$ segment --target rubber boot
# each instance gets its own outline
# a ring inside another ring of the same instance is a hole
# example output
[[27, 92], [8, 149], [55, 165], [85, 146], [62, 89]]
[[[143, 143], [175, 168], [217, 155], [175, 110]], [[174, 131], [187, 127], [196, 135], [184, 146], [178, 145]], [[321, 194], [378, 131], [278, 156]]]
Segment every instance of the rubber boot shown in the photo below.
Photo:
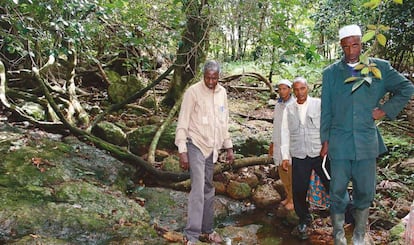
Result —
[[354, 217], [355, 221], [355, 224], [353, 234], [353, 244], [356, 245], [364, 245], [365, 243], [365, 239], [366, 225], [368, 220], [369, 212], [369, 208], [365, 208], [367, 209], [355, 209]]
[[333, 232], [334, 244], [337, 245], [347, 245], [347, 240], [346, 242], [344, 227], [345, 215], [342, 213], [338, 214], [331, 214], [331, 219], [333, 227]]

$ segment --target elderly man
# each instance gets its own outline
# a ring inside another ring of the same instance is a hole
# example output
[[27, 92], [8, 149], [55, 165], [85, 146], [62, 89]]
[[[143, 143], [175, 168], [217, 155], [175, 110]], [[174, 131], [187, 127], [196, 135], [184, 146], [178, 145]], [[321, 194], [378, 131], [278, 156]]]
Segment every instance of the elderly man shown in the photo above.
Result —
[[282, 156], [280, 148], [281, 144], [281, 131], [283, 111], [285, 110], [286, 106], [295, 101], [291, 94], [291, 90], [292, 84], [288, 79], [283, 79], [278, 82], [277, 86], [279, 97], [274, 109], [273, 131], [272, 138], [272, 142], [270, 148], [269, 155], [273, 157], [274, 162], [277, 167], [280, 178], [282, 182], [287, 195], [285, 200], [280, 203], [288, 210], [293, 210], [292, 183], [292, 168], [290, 164], [285, 163], [285, 165], [282, 165]]
[[310, 177], [313, 169], [318, 174], [326, 190], [329, 190], [329, 182], [322, 169], [322, 160], [320, 154], [321, 147], [320, 134], [319, 132], [320, 128], [321, 103], [320, 99], [308, 96], [308, 87], [307, 80], [302, 77], [294, 78], [293, 85], [293, 91], [296, 97], [296, 101], [286, 106], [283, 114], [282, 125], [281, 150], [283, 160], [282, 165], [290, 164], [290, 157], [292, 160], [292, 184], [294, 208], [295, 212], [299, 218], [299, 224], [296, 228], [299, 238], [303, 240], [308, 238], [307, 230], [312, 220], [309, 210], [309, 204], [306, 200], [307, 193], [310, 181]]
[[215, 61], [207, 61], [203, 69], [204, 76], [203, 80], [189, 87], [184, 95], [180, 110], [176, 132], [175, 143], [178, 147], [180, 164], [183, 169], [190, 169], [191, 187], [188, 203], [188, 211], [187, 224], [184, 230], [185, 240], [185, 244], [196, 244], [201, 233], [208, 234], [208, 237], [211, 242], [219, 243], [223, 241], [217, 233], [213, 231], [214, 219], [214, 200], [215, 190], [213, 184], [213, 176], [214, 164], [218, 158], [218, 151], [221, 149], [226, 149], [228, 162], [232, 163], [234, 159], [232, 144], [228, 130], [228, 123], [229, 115], [228, 111], [227, 94], [224, 88], [218, 84], [220, 72], [220, 65]]
[[[347, 192], [348, 182], [352, 181], [352, 194], [355, 224], [352, 240], [354, 245], [364, 244], [365, 231], [369, 213], [369, 208], [374, 198], [376, 182], [376, 158], [387, 150], [374, 121], [386, 116], [391, 119], [395, 118], [410, 98], [414, 89], [412, 83], [402, 76], [385, 61], [379, 59], [371, 58], [369, 63], [375, 63], [377, 68], [381, 71], [382, 78], [372, 78], [372, 84], [364, 84], [352, 92], [353, 83], [344, 83], [346, 79], [352, 76], [356, 77], [361, 76], [361, 71], [353, 68], [358, 65], [362, 47], [361, 40], [361, 29], [356, 25], [348, 25], [339, 30], [340, 44], [345, 56], [340, 60], [326, 68], [323, 72], [322, 97], [321, 134], [322, 147], [321, 156], [328, 155], [331, 160], [331, 174], [330, 191], [331, 205], [330, 209], [333, 228], [334, 244], [347, 244], [343, 228], [345, 211], [350, 199]], [[388, 91], [391, 95], [390, 99], [381, 105], [381, 100]]]

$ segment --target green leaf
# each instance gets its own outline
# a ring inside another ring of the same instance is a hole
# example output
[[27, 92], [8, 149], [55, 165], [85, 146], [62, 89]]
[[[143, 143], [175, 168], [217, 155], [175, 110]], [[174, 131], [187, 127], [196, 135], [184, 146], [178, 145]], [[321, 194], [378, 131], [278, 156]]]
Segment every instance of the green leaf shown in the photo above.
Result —
[[369, 8], [373, 9], [377, 7], [378, 5], [379, 7], [380, 1], [381, 0], [371, 0], [371, 1], [364, 3], [363, 6]]
[[359, 77], [355, 77], [353, 76], [348, 78], [343, 82], [346, 83], [353, 82], [361, 78]]
[[361, 54], [359, 58], [360, 62], [361, 63], [367, 65], [369, 65], [369, 56], [368, 58], [367, 54], [363, 53], [365, 54]]
[[376, 37], [380, 45], [382, 45], [384, 48], [386, 44], [386, 38], [383, 34], [379, 33]]
[[390, 27], [389, 26], [381, 25], [379, 27], [380, 30], [385, 31], [389, 31], [390, 29]]
[[382, 75], [381, 71], [377, 68], [375, 67], [371, 67], [371, 70], [375, 78], [380, 79], [382, 79]]
[[393, 2], [399, 4], [403, 4], [403, 0], [393, 0]]
[[375, 35], [375, 31], [373, 30], [369, 30], [363, 35], [362, 40], [363, 44], [364, 43], [372, 39]]
[[357, 89], [363, 84], [365, 80], [361, 80], [357, 82], [352, 86], [352, 92], [353, 92]]
[[361, 70], [361, 74], [363, 75], [367, 75], [369, 72], [369, 67], [365, 67]]
[[370, 1], [365, 3], [364, 2], [363, 6], [369, 8], [371, 8], [376, 4], [372, 1]]
[[368, 27], [367, 28], [370, 30], [376, 30], [377, 29], [375, 25], [370, 24], [366, 26]]
[[355, 66], [354, 69], [356, 70], [360, 70], [364, 68], [365, 67], [367, 66], [364, 64], [359, 64]]

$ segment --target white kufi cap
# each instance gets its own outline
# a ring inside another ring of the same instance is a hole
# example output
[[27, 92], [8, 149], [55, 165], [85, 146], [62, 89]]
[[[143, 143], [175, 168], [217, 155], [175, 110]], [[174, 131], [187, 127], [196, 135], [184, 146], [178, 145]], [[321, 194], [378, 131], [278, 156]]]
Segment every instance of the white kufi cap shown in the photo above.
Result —
[[287, 79], [283, 79], [281, 80], [276, 84], [279, 85], [283, 84], [289, 87], [290, 89], [292, 87], [292, 83], [288, 80]]
[[362, 36], [360, 27], [359, 26], [354, 24], [355, 25], [349, 25], [342, 27], [339, 31], [339, 38], [340, 40], [347, 37], [354, 36]]

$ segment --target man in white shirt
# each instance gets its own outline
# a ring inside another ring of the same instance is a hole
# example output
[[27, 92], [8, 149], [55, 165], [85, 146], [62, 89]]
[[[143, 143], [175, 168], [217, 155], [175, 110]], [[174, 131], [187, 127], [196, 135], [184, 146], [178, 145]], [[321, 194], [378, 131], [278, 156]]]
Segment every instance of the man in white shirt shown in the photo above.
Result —
[[208, 234], [208, 238], [210, 242], [221, 243], [222, 240], [218, 233], [213, 231], [214, 219], [214, 200], [215, 190], [213, 184], [213, 178], [214, 164], [218, 158], [218, 151], [221, 149], [226, 149], [228, 162], [232, 163], [234, 159], [233, 147], [228, 128], [228, 123], [229, 115], [226, 89], [218, 84], [220, 72], [220, 65], [215, 61], [207, 61], [203, 71], [204, 75], [203, 80], [189, 87], [184, 94], [179, 115], [176, 132], [175, 143], [178, 148], [180, 160], [180, 164], [183, 169], [190, 169], [191, 187], [188, 203], [188, 211], [187, 224], [184, 230], [185, 240], [185, 244], [189, 245], [197, 243], [201, 233]]
[[282, 123], [281, 139], [282, 165], [290, 164], [290, 159], [292, 159], [292, 181], [293, 199], [295, 212], [299, 218], [299, 224], [297, 228], [298, 237], [303, 240], [308, 239], [307, 228], [310, 224], [312, 220], [309, 211], [309, 205], [306, 200], [311, 174], [313, 169], [318, 174], [326, 190], [329, 191], [329, 182], [322, 169], [322, 160], [320, 156], [321, 145], [320, 136], [320, 126], [321, 102], [319, 98], [315, 98], [308, 96], [308, 87], [307, 80], [302, 77], [296, 77], [293, 82], [293, 91], [296, 97], [296, 101], [286, 106], [283, 114]]

